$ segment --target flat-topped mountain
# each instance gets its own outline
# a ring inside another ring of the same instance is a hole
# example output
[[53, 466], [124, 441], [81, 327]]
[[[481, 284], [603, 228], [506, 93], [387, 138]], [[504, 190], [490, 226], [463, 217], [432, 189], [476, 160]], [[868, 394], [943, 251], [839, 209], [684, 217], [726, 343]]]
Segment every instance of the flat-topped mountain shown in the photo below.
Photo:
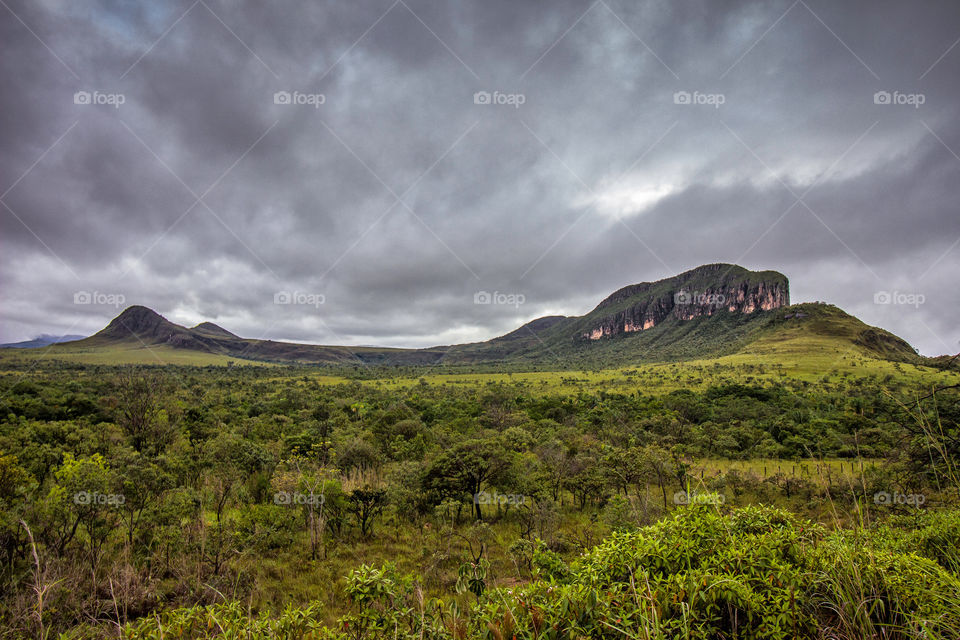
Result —
[[789, 305], [789, 286], [786, 276], [774, 271], [752, 272], [736, 265], [722, 264], [709, 264], [660, 281], [630, 285], [611, 294], [584, 318], [588, 320], [586, 330], [581, 333], [581, 337], [593, 340], [625, 333], [647, 330], [660, 324], [670, 317], [683, 321], [726, 311], [732, 313], [752, 313], [759, 310], [768, 311]]
[[147, 307], [131, 305], [94, 336], [50, 349], [88, 352], [103, 348], [187, 350], [244, 359], [285, 363], [348, 363], [400, 365], [493, 363], [544, 364], [567, 366], [612, 366], [633, 362], [682, 360], [761, 350], [788, 340], [800, 341], [809, 348], [822, 348], [826, 344], [879, 358], [909, 362], [922, 361], [909, 344], [889, 332], [869, 326], [831, 305], [816, 303], [790, 306], [788, 279], [777, 271], [751, 271], [732, 264], [708, 264], [663, 280], [628, 285], [614, 292], [583, 316], [550, 316], [534, 319], [508, 334], [483, 342], [421, 349], [327, 346], [242, 338], [209, 321], [189, 328], [171, 322]]
[[629, 285], [614, 292], [583, 316], [551, 316], [534, 320], [506, 335], [487, 342], [451, 347], [446, 361], [483, 361], [495, 350], [501, 358], [519, 360], [572, 357], [582, 362], [617, 363], [633, 360], [669, 360], [717, 355], [735, 349], [744, 343], [748, 327], [756, 329], [770, 318], [770, 312], [789, 306], [789, 285], [787, 277], [776, 271], [750, 271], [735, 264], [707, 264], [666, 279]]

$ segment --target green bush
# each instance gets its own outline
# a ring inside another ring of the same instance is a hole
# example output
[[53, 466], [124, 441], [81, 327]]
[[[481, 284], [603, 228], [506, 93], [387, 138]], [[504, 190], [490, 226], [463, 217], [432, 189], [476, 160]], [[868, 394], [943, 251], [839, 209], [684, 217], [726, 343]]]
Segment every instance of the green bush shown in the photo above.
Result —
[[643, 530], [616, 532], [568, 566], [541, 541], [534, 549], [532, 560], [537, 578], [521, 587], [486, 589], [470, 610], [462, 613], [456, 605], [427, 597], [412, 576], [401, 576], [393, 566], [359, 568], [346, 579], [353, 610], [321, 633], [312, 607], [295, 619], [289, 610], [273, 620], [246, 615], [238, 606], [182, 610], [126, 627], [129, 638], [185, 638], [199, 630], [208, 635], [228, 637], [241, 628], [246, 638], [287, 637], [282, 629], [295, 628], [307, 638], [353, 639], [374, 638], [472, 638], [507, 639], [654, 638], [790, 640], [822, 637], [952, 640], [960, 637], [960, 578], [935, 560], [920, 556], [948, 541], [956, 548], [958, 511], [932, 516], [914, 529], [887, 527], [882, 535], [872, 536], [869, 530], [826, 532], [823, 527], [772, 507], [747, 507], [724, 513], [713, 507], [692, 505]]

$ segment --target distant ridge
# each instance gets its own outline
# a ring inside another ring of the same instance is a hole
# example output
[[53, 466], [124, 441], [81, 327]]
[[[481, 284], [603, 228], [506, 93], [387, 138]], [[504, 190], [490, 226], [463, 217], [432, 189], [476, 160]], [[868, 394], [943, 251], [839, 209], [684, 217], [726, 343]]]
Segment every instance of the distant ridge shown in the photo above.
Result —
[[533, 320], [504, 335], [483, 342], [419, 349], [330, 346], [242, 338], [208, 321], [189, 328], [173, 323], [154, 311], [141, 305], [128, 307], [94, 336], [67, 344], [49, 346], [55, 350], [139, 349], [161, 347], [207, 353], [248, 360], [284, 363], [417, 365], [494, 363], [549, 364], [564, 366], [612, 366], [634, 362], [669, 361], [709, 357], [770, 348], [778, 343], [805, 344], [830, 344], [877, 358], [936, 365], [937, 360], [920, 358], [908, 343], [885, 330], [869, 326], [832, 305], [809, 303], [790, 306], [788, 279], [777, 271], [751, 271], [732, 264], [709, 264], [661, 280], [625, 286], [606, 297], [593, 310], [582, 316], [547, 316]]
[[64, 343], [83, 339], [86, 336], [78, 335], [67, 335], [59, 336], [47, 334], [42, 334], [31, 340], [23, 341], [14, 343], [0, 344], [0, 348], [10, 348], [21, 349], [38, 348], [48, 346], [52, 344]]

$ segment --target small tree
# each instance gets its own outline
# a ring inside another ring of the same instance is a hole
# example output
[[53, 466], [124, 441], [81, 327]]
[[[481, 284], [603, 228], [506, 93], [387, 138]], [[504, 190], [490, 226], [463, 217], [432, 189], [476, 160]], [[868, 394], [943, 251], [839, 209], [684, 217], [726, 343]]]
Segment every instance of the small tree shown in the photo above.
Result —
[[116, 386], [117, 406], [116, 421], [131, 439], [132, 445], [138, 452], [155, 455], [164, 450], [172, 441], [176, 434], [175, 427], [162, 407], [161, 400], [164, 390], [164, 379], [160, 376], [146, 374], [131, 368], [117, 376]]
[[428, 470], [425, 480], [425, 487], [434, 494], [435, 503], [439, 503], [445, 497], [460, 499], [467, 497], [472, 499], [476, 520], [482, 520], [482, 514], [477, 496], [487, 482], [494, 482], [509, 468], [511, 457], [502, 446], [494, 442], [478, 440], [469, 440], [458, 445], [438, 457]]
[[240, 484], [253, 473], [264, 468], [268, 461], [267, 453], [261, 448], [250, 441], [236, 434], [223, 434], [208, 442], [204, 452], [206, 471], [206, 488], [212, 500], [216, 523], [216, 530], [213, 541], [213, 550], [209, 557], [215, 574], [219, 573], [224, 557], [224, 551], [229, 538], [224, 531], [224, 514], [226, 507]]
[[88, 458], [77, 458], [66, 452], [62, 466], [55, 472], [56, 485], [50, 490], [48, 502], [63, 524], [55, 545], [59, 555], [74, 537], [78, 529], [82, 526], [87, 535], [84, 539], [91, 571], [95, 573], [104, 543], [119, 522], [119, 509], [125, 501], [124, 495], [114, 492], [115, 476], [101, 455], [96, 454]]
[[349, 496], [350, 510], [355, 518], [363, 536], [367, 537], [372, 534], [374, 521], [383, 511], [386, 504], [386, 491], [381, 489], [360, 488], [352, 491]]

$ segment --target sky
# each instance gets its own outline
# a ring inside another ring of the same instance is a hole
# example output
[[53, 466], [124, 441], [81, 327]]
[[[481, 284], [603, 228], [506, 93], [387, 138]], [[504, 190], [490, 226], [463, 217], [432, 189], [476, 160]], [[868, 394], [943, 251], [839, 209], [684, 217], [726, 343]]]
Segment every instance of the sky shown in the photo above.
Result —
[[598, 0], [594, 2], [359, 0], [355, 2], [194, 0], [148, 3], [118, 0], [0, 0], [0, 343], [42, 334], [92, 334], [128, 305], [142, 304], [183, 325], [212, 321], [242, 336], [330, 344], [419, 347], [489, 339], [545, 314], [583, 315], [615, 289], [719, 261], [780, 271], [790, 278], [792, 302], [823, 300], [901, 336], [927, 355], [960, 352], [960, 211], [960, 4], [953, 2], [791, 0], [755, 2]]

